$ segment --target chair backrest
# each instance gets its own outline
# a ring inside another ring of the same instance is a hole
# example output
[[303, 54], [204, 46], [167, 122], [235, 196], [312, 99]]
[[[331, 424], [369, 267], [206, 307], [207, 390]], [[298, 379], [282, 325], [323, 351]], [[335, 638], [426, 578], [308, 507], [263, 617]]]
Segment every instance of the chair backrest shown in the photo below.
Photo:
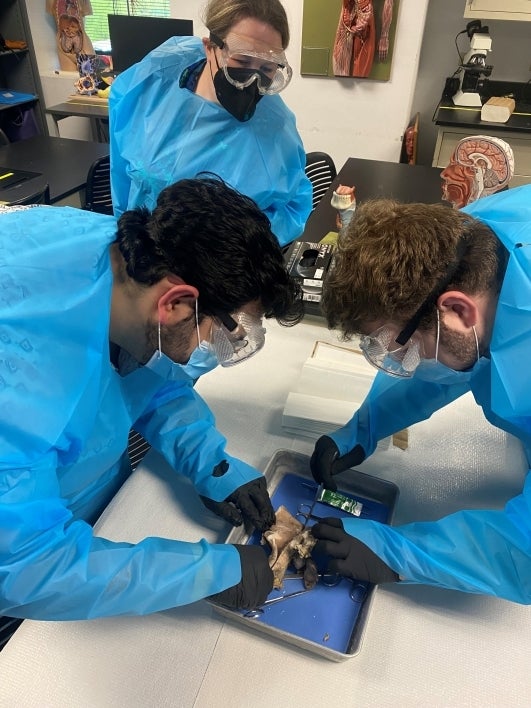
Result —
[[312, 204], [312, 211], [316, 207], [330, 186], [337, 174], [336, 168], [333, 159], [327, 153], [321, 152], [311, 152], [306, 154], [306, 163], [305, 172], [312, 184], [313, 191]]
[[87, 177], [85, 197], [85, 209], [99, 213], [113, 215], [113, 209], [111, 195], [110, 166], [110, 156], [105, 156], [96, 160], [89, 169]]
[[45, 184], [33, 193], [27, 194], [20, 198], [1, 202], [2, 205], [7, 206], [29, 205], [36, 204], [50, 204], [49, 184]]

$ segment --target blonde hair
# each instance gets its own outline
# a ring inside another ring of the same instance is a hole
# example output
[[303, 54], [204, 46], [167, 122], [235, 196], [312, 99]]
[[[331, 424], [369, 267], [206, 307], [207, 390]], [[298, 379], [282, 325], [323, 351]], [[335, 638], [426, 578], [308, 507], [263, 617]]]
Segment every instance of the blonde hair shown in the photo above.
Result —
[[277, 0], [209, 0], [203, 14], [203, 22], [212, 34], [224, 39], [236, 23], [243, 19], [249, 18], [256, 19], [269, 25], [280, 34], [283, 49], [287, 48], [290, 38], [289, 26], [284, 6]]

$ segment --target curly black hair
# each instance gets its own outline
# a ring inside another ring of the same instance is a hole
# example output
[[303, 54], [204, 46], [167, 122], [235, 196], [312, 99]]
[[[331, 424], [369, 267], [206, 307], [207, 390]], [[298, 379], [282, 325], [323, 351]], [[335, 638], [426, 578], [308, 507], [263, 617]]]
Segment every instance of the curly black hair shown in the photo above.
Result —
[[283, 325], [294, 325], [303, 318], [304, 309], [300, 285], [287, 273], [281, 248], [271, 229], [270, 221], [253, 200], [231, 188], [217, 176], [204, 174], [192, 179], [183, 179], [161, 191], [154, 212], [142, 207], [124, 212], [118, 221], [117, 244], [125, 261], [127, 274], [139, 284], [153, 285], [167, 275], [174, 274], [199, 290], [199, 308], [202, 314], [211, 316], [221, 312], [233, 313], [252, 300], [260, 300], [266, 318], [275, 318]]

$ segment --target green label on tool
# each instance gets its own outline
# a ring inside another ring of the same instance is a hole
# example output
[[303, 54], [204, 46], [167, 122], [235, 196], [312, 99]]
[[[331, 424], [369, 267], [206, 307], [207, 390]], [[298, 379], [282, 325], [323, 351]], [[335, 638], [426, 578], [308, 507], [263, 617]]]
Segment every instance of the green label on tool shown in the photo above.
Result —
[[317, 500], [318, 501], [339, 509], [355, 516], [360, 516], [363, 505], [362, 503], [351, 498], [343, 495], [337, 492], [326, 489], [323, 489]]

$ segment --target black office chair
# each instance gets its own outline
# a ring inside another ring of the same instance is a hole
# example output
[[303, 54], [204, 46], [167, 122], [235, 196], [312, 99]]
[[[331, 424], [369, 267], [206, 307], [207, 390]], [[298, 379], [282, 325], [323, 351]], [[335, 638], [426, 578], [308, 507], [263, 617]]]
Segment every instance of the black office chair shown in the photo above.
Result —
[[104, 214], [113, 215], [113, 210], [111, 192], [110, 167], [110, 156], [105, 156], [95, 161], [90, 168], [87, 177], [84, 209]]
[[0, 652], [3, 649], [9, 640], [13, 635], [22, 622], [22, 619], [3, 616], [0, 616]]
[[[113, 210], [111, 192], [110, 169], [110, 157], [106, 156], [96, 160], [91, 166], [88, 173], [87, 178], [84, 209], [108, 215], [113, 215]], [[128, 452], [132, 469], [135, 470], [151, 447], [149, 443], [135, 430], [131, 429], [129, 434], [128, 447]]]
[[306, 154], [306, 163], [305, 172], [312, 184], [313, 191], [312, 202], [312, 212], [317, 205], [330, 186], [337, 174], [336, 168], [332, 157], [326, 153], [322, 152], [310, 152]]
[[46, 184], [31, 194], [26, 194], [22, 197], [18, 199], [0, 201], [1, 205], [8, 206], [50, 204], [49, 184]]

